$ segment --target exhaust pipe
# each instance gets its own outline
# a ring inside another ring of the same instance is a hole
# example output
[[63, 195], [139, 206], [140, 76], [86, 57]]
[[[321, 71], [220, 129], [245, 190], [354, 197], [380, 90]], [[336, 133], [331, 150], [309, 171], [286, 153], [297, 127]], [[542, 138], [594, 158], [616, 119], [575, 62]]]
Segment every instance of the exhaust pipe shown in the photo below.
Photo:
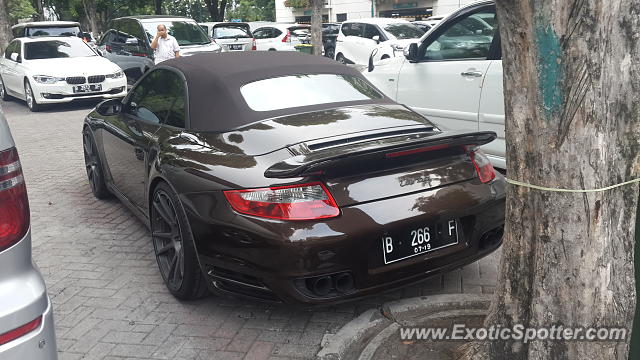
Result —
[[319, 277], [312, 280], [312, 284], [311, 288], [314, 294], [321, 296], [325, 296], [326, 295], [331, 291], [332, 287], [332, 281], [330, 277], [328, 276], [322, 276], [324, 277]]
[[346, 293], [352, 291], [354, 286], [354, 281], [353, 276], [349, 273], [342, 273], [335, 276], [335, 286], [336, 290], [342, 293]]

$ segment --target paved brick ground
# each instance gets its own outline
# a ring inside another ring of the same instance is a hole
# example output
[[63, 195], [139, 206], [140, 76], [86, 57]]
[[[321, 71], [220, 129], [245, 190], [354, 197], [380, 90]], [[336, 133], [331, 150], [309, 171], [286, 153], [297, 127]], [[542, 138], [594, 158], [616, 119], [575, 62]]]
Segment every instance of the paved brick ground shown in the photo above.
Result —
[[24, 168], [31, 203], [34, 257], [45, 278], [54, 307], [60, 359], [273, 359], [314, 357], [324, 334], [334, 332], [363, 311], [389, 300], [437, 293], [492, 292], [496, 277], [497, 254], [467, 267], [429, 280], [419, 285], [349, 304], [312, 311], [294, 311], [285, 307], [213, 297], [189, 303], [177, 301], [165, 289], [158, 271], [149, 236], [144, 226], [126, 209], [116, 201], [98, 201], [91, 194], [83, 167], [81, 128], [83, 117], [95, 103], [88, 103], [58, 106], [41, 113], [30, 113], [23, 102], [14, 100], [2, 104], [17, 144]]

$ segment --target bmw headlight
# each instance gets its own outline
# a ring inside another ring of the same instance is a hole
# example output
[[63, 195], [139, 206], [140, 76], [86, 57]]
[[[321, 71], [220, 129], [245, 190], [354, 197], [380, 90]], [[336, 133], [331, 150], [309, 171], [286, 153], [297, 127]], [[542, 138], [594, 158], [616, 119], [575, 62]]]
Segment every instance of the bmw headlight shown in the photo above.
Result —
[[118, 71], [114, 73], [106, 75], [106, 78], [112, 79], [116, 79], [124, 77], [124, 75], [123, 71]]
[[57, 77], [42, 75], [35, 75], [37, 76], [33, 76], [34, 80], [39, 83], [46, 84], [53, 84], [60, 81], [64, 81], [66, 79], [62, 77]]

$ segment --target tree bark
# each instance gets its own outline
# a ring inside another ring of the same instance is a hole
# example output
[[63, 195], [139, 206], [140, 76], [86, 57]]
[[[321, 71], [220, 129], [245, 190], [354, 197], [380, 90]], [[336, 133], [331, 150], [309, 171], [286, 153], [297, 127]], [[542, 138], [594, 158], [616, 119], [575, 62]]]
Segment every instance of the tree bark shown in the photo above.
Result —
[[154, 4], [155, 12], [156, 15], [162, 15], [162, 0], [154, 0]]
[[313, 55], [322, 55], [323, 42], [322, 41], [322, 11], [324, 4], [324, 0], [310, 0], [310, 5], [312, 6], [311, 27], [311, 43], [313, 46]]
[[217, 0], [204, 0], [211, 17], [211, 20], [215, 22], [218, 21], [224, 21], [225, 10], [227, 4], [227, 0], [221, 0], [219, 4]]
[[8, 6], [8, 0], [0, 0], [0, 51], [3, 52], [6, 48], [12, 37], [10, 27], [10, 22]]
[[43, 0], [35, 0], [37, 13], [37, 20], [42, 21], [44, 21], [44, 17]]
[[[638, 178], [640, 174], [640, 104], [637, 100], [640, 89], [640, 0], [496, 0], [503, 58], [507, 149], [507, 174], [510, 179], [553, 188], [578, 189], [596, 189]], [[520, 186], [508, 185], [505, 235], [496, 293], [485, 326], [511, 327], [517, 324], [532, 328], [559, 326], [570, 327], [615, 327], [628, 329], [625, 340], [615, 342], [559, 341], [534, 341], [501, 340], [473, 343], [468, 347], [463, 359], [612, 359], [627, 360], [635, 303], [633, 260], [635, 216], [638, 203], [638, 184], [632, 184], [606, 191], [583, 193], [567, 193], [536, 190]]]
[[99, 29], [97, 23], [97, 7], [96, 0], [82, 0], [85, 13], [85, 15], [90, 25], [90, 31], [94, 34], [94, 38], [99, 33]]

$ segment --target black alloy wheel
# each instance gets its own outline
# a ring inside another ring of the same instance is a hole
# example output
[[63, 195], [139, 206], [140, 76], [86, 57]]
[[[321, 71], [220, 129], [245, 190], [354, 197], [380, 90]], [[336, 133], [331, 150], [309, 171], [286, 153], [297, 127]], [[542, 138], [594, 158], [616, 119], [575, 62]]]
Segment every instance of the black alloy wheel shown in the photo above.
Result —
[[91, 131], [88, 127], [83, 130], [83, 142], [85, 166], [92, 192], [96, 198], [101, 199], [110, 198], [112, 195], [108, 189], [105, 182], [105, 178], [103, 173], [99, 156], [95, 142], [91, 133]]
[[202, 272], [199, 266], [193, 240], [187, 219], [176, 195], [166, 183], [160, 183], [154, 191], [151, 207], [151, 225], [152, 237], [156, 258], [161, 275], [169, 291], [178, 299], [189, 300], [200, 298], [208, 295], [208, 289]]

